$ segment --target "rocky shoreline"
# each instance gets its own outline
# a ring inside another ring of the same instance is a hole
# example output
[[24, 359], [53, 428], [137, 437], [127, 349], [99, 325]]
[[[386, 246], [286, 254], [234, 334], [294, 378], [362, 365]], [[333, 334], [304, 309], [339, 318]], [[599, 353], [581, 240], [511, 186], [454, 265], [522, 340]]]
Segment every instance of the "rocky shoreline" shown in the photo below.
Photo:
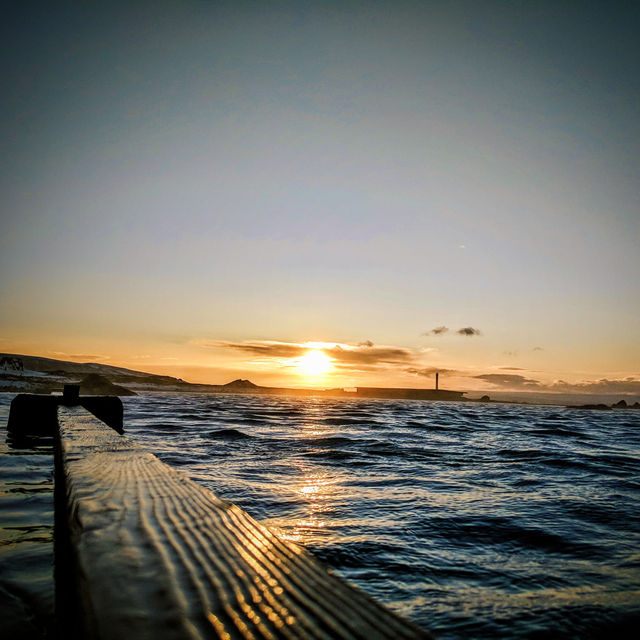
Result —
[[632, 404], [628, 404], [624, 399], [616, 403], [609, 405], [602, 403], [594, 404], [572, 405], [565, 405], [569, 408], [573, 409], [596, 410], [602, 410], [606, 411], [613, 410], [624, 410], [629, 409], [636, 410], [640, 409], [640, 402], [636, 402]]

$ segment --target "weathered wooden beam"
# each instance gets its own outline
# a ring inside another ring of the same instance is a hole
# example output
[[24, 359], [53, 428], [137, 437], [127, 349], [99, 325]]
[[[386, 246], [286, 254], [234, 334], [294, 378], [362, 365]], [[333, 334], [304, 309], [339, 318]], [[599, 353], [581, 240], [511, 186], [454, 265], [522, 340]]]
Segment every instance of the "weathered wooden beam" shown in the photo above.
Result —
[[379, 639], [430, 638], [429, 634], [395, 615], [330, 573], [302, 547], [282, 540], [235, 505], [230, 504], [134, 444], [130, 439], [114, 432], [81, 407], [58, 408], [59, 438], [57, 459], [58, 475], [64, 486], [61, 508], [65, 510], [71, 554], [69, 565], [78, 606], [76, 634], [84, 638], [121, 640], [127, 638], [163, 640], [206, 638], [234, 639], [269, 638]]

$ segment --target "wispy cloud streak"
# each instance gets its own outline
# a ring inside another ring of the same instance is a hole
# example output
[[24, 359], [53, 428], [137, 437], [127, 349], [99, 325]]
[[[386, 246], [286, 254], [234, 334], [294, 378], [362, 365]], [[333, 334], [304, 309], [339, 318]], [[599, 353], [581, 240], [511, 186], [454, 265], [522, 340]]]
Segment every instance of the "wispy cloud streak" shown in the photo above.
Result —
[[441, 336], [448, 332], [449, 328], [445, 326], [438, 326], [429, 331], [424, 333], [423, 335], [428, 335]]
[[543, 384], [536, 380], [528, 378], [524, 376], [515, 374], [483, 374], [479, 375], [473, 376], [476, 379], [482, 380], [491, 384], [496, 387], [514, 389], [537, 389], [542, 388]]
[[405, 348], [390, 346], [376, 346], [370, 341], [366, 341], [357, 345], [330, 343], [319, 344], [315, 343], [300, 343], [273, 341], [248, 341], [244, 342], [222, 341], [208, 341], [200, 344], [203, 346], [240, 351], [262, 357], [269, 358], [299, 358], [312, 349], [321, 350], [338, 364], [347, 365], [377, 365], [406, 364], [412, 362], [415, 356], [411, 350]]
[[429, 378], [434, 377], [435, 373], [446, 374], [454, 374], [459, 373], [455, 370], [451, 369], [436, 367], [426, 367], [420, 368], [414, 367], [410, 367], [405, 369], [406, 372], [415, 375]]
[[610, 379], [604, 378], [594, 381], [584, 381], [571, 383], [562, 380], [558, 380], [551, 383], [546, 383], [518, 374], [482, 374], [471, 377], [490, 383], [495, 388], [514, 390], [522, 390], [567, 393], [613, 394], [617, 393], [628, 394], [640, 394], [640, 379], [633, 377], [629, 377], [622, 379]]

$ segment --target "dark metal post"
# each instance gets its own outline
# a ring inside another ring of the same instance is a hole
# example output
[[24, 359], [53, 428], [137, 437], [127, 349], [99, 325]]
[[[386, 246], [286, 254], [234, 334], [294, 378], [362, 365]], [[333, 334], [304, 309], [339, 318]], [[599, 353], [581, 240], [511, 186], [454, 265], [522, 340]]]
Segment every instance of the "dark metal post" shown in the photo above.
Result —
[[63, 390], [63, 404], [68, 406], [77, 404], [79, 400], [80, 385], [76, 384], [65, 384]]

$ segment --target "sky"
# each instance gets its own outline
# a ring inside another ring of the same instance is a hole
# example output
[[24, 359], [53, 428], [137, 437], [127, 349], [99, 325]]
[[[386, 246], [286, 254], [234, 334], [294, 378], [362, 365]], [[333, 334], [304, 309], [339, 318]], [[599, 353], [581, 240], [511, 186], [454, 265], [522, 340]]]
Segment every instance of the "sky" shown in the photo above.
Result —
[[402, 2], [220, 2], [187, 0], [126, 3], [3, 2], [0, 198], [0, 351], [80, 361], [93, 361], [182, 377], [193, 382], [224, 383], [239, 377], [279, 386], [383, 386], [432, 387], [438, 369], [441, 387], [465, 390], [611, 390], [640, 394], [640, 5], [635, 2]]

